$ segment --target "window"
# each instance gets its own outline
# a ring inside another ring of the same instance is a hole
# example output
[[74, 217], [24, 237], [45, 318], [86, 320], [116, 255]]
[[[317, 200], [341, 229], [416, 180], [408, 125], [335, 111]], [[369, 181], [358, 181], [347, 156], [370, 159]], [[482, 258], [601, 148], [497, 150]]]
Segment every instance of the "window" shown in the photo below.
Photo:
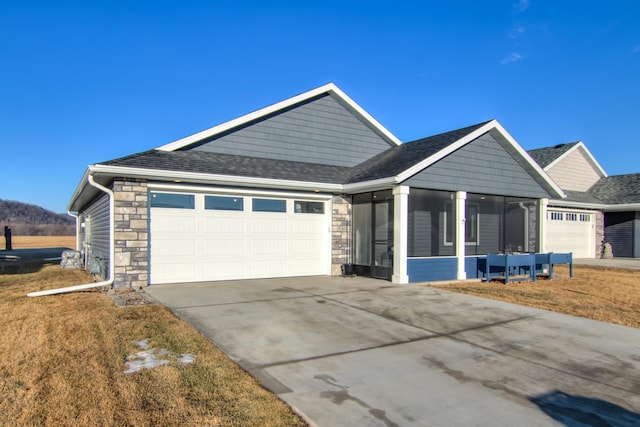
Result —
[[553, 220], [562, 221], [563, 219], [563, 213], [561, 212], [549, 212], [550, 214], [550, 219]]
[[252, 201], [252, 211], [257, 212], [286, 212], [286, 201], [277, 199], [269, 199], [253, 198]]
[[[478, 205], [466, 203], [465, 237], [465, 244], [478, 244], [478, 224], [479, 218], [478, 209]], [[453, 203], [446, 202], [445, 207], [445, 244], [453, 244], [453, 236], [455, 232], [455, 212], [453, 212]]]
[[591, 220], [591, 215], [589, 214], [580, 214], [580, 221], [583, 222], [590, 222]]
[[567, 213], [566, 216], [566, 220], [569, 221], [577, 221], [577, 214], [573, 213]]
[[151, 192], [149, 202], [151, 207], [160, 208], [185, 209], [195, 209], [195, 196], [192, 194], [165, 193]]
[[300, 201], [294, 201], [295, 213], [305, 213], [320, 214], [324, 214], [324, 202]]
[[241, 197], [237, 197], [215, 196], [205, 195], [205, 210], [216, 210], [239, 211], [243, 211], [243, 203], [244, 199]]

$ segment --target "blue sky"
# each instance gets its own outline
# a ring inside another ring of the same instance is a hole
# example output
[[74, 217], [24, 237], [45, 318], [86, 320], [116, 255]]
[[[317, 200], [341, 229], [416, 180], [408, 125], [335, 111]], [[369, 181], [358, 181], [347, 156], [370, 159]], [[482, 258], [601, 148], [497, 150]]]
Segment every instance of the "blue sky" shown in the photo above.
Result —
[[636, 129], [640, 122], [640, 2], [633, 0], [593, 1], [589, 0], [421, 1], [116, 1], [0, 1], [0, 136], [2, 167], [0, 198], [36, 204], [57, 212], [63, 212], [87, 165], [150, 149], [333, 81], [402, 141], [408, 141], [496, 118], [526, 150], [582, 139], [609, 175], [640, 172], [640, 141]]

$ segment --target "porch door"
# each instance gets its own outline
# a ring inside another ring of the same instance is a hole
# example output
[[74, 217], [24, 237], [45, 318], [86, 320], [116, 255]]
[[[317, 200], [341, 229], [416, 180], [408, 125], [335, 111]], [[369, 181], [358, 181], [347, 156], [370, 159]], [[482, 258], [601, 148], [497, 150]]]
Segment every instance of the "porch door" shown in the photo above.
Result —
[[359, 275], [390, 280], [392, 272], [393, 248], [393, 197], [390, 190], [381, 192], [354, 195], [353, 217], [354, 225], [354, 255], [355, 272]]
[[373, 256], [371, 273], [371, 277], [390, 280], [392, 273], [393, 247], [393, 202], [390, 200], [374, 201], [373, 202], [373, 222], [374, 226], [373, 251]]

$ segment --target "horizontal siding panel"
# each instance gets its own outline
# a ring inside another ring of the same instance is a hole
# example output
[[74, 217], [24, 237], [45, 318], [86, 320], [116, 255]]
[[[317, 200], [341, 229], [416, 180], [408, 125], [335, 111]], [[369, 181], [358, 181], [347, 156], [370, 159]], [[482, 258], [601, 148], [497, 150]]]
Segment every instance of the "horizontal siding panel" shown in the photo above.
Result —
[[566, 190], [581, 191], [586, 191], [590, 188], [600, 179], [600, 175], [594, 168], [587, 158], [584, 152], [580, 149], [576, 149], [551, 168], [548, 172], [554, 181], [562, 188]]
[[324, 96], [234, 131], [194, 148], [196, 150], [225, 154], [240, 155], [282, 160], [309, 162], [341, 166], [353, 166], [376, 155], [390, 147], [386, 141], [371, 128], [367, 126], [331, 96]]
[[605, 214], [605, 225], [604, 240], [611, 244], [613, 255], [616, 257], [634, 257], [633, 242], [634, 238], [635, 212], [614, 212]]
[[453, 191], [465, 191], [474, 193], [536, 198], [548, 197], [547, 193], [534, 179], [511, 155], [508, 151], [489, 134], [485, 134], [409, 179], [405, 183], [414, 187]]
[[110, 244], [110, 218], [109, 201], [108, 197], [105, 193], [82, 212], [85, 223], [85, 227], [89, 226], [89, 230], [84, 231], [84, 242], [89, 245], [88, 259], [99, 258], [104, 262], [105, 276], [109, 270]]

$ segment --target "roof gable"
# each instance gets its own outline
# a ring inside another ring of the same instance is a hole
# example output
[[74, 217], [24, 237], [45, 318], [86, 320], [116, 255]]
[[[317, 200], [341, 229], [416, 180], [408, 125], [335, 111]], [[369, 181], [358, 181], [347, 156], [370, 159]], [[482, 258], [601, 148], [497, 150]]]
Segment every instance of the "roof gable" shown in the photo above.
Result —
[[[386, 179], [392, 179], [396, 183], [404, 182], [454, 153], [487, 133], [501, 146], [501, 150], [506, 151], [513, 161], [517, 163], [527, 176], [538, 184], [549, 195], [562, 198], [566, 195], [556, 184], [496, 120], [492, 120], [467, 127], [407, 143], [391, 149], [356, 167], [350, 178], [349, 182], [354, 186], [356, 182]], [[538, 189], [536, 195], [544, 195]], [[464, 187], [458, 190], [465, 191]]]
[[197, 150], [226, 154], [249, 155], [283, 160], [304, 161], [345, 166], [353, 166], [391, 147], [400, 145], [400, 141], [371, 116], [332, 83], [320, 87], [171, 143], [157, 148], [162, 151]]

